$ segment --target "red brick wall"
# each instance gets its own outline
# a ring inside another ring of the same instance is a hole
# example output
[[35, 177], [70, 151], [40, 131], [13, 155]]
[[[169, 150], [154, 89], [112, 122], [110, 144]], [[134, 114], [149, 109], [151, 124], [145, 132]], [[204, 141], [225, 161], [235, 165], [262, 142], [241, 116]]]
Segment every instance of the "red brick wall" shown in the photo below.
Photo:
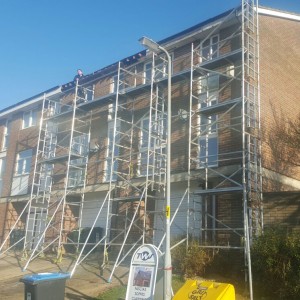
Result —
[[[293, 120], [300, 112], [299, 86], [300, 70], [300, 38], [300, 22], [267, 16], [260, 16], [259, 20], [260, 32], [260, 76], [261, 98], [261, 116], [263, 133], [262, 150], [263, 166], [277, 172], [294, 178], [300, 180], [300, 170], [293, 168], [282, 162], [278, 156], [278, 149], [275, 148], [283, 146], [277, 143], [273, 149], [269, 145], [270, 132], [274, 127], [274, 113], [278, 115], [281, 111], [284, 116]], [[286, 151], [284, 148], [279, 150]]]
[[287, 192], [285, 193], [266, 193], [264, 196], [264, 223], [265, 227], [274, 226], [274, 225], [281, 226], [291, 229], [300, 230], [300, 192]]

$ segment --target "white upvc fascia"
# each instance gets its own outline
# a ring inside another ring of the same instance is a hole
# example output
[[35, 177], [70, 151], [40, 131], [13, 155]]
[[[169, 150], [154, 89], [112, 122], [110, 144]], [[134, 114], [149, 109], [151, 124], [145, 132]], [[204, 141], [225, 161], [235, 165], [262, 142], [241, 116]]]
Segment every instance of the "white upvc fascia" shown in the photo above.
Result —
[[269, 8], [259, 7], [258, 9], [258, 13], [261, 15], [267, 15], [282, 18], [291, 20], [300, 21], [300, 15], [294, 14], [292, 13], [275, 10]]
[[[191, 38], [195, 38], [193, 37], [209, 30], [214, 28], [224, 22], [232, 12], [231, 11], [228, 15], [224, 16], [219, 19], [215, 20], [210, 23], [207, 24], [202, 27], [200, 27], [189, 33], [182, 36], [182, 37], [175, 39], [163, 44], [163, 46], [167, 48], [168, 49], [173, 47], [173, 46], [185, 41]], [[232, 9], [235, 10], [238, 12], [240, 12], [236, 9]], [[236, 15], [233, 16], [236, 17]]]
[[[39, 102], [43, 100], [44, 99], [44, 95], [42, 94], [37, 97], [23, 103], [18, 105], [18, 104], [10, 109], [6, 110], [1, 113], [0, 112], [0, 117], [3, 117], [7, 115], [17, 111], [23, 108], [27, 107], [31, 105]], [[60, 92], [61, 91], [61, 87], [59, 87], [53, 91], [46, 93], [46, 97], [49, 97], [54, 95]]]

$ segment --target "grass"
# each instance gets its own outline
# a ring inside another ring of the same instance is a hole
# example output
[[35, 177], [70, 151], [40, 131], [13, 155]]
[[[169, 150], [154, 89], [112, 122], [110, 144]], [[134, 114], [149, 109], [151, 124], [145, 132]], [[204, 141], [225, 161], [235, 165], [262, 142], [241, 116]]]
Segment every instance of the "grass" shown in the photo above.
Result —
[[[116, 286], [118, 287], [114, 287], [100, 294], [95, 300], [112, 300], [125, 299], [127, 286]], [[178, 290], [184, 283], [185, 282], [183, 278], [182, 277], [177, 275], [173, 275], [172, 280], [172, 285], [174, 293], [175, 294]]]

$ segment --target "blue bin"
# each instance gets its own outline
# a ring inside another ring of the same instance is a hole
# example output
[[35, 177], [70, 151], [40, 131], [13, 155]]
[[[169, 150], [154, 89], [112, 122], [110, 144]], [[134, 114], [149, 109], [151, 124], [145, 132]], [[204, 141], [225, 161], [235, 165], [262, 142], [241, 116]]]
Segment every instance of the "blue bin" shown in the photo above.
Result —
[[20, 281], [24, 283], [25, 287], [24, 300], [64, 300], [65, 290], [65, 285], [66, 279], [70, 278], [70, 273], [36, 273], [38, 274], [27, 275], [23, 277]]

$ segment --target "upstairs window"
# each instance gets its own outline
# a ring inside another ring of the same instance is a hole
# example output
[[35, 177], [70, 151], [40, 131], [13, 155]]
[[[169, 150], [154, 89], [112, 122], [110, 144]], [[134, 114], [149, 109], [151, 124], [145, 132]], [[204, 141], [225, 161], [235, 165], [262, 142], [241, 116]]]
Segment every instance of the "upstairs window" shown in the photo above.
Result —
[[8, 147], [10, 134], [11, 128], [11, 124], [9, 120], [6, 120], [6, 123], [4, 129], [3, 142], [2, 146], [2, 150], [6, 150]]
[[6, 160], [7, 159], [4, 158], [0, 159], [0, 195], [1, 197], [3, 185], [3, 181], [5, 174], [5, 168]]
[[125, 88], [124, 75], [122, 72], [119, 77], [119, 91], [118, 88], [118, 75], [116, 75], [112, 77], [111, 86], [111, 93], [117, 93], [118, 90], [119, 92]]
[[200, 78], [199, 79], [199, 101], [198, 108], [200, 112], [199, 117], [199, 141], [198, 139], [199, 147], [199, 167], [201, 168], [207, 166], [218, 166], [218, 137], [217, 118], [217, 114], [210, 114], [209, 112], [201, 113], [201, 109], [206, 109], [217, 104], [219, 96], [219, 74], [208, 74]]
[[120, 130], [120, 123], [119, 119], [116, 123], [116, 130], [114, 130], [114, 121], [109, 121], [108, 123], [107, 144], [107, 157], [105, 169], [105, 181], [116, 181], [117, 179], [118, 163], [119, 152], [119, 148], [118, 144], [120, 143], [120, 133], [118, 133]]
[[214, 35], [204, 40], [205, 41], [201, 43], [201, 53], [202, 61], [211, 60], [219, 56], [219, 35]]
[[[159, 57], [155, 59], [155, 64], [154, 69], [152, 62], [145, 63], [144, 68], [144, 84], [149, 83], [151, 82], [152, 78], [153, 70], [154, 72], [154, 80], [159, 80], [166, 77], [167, 76], [168, 68], [168, 62], [167, 57]], [[171, 55], [171, 72], [172, 74], [173, 65], [172, 63], [174, 59], [173, 54], [172, 52]]]
[[[167, 125], [165, 116], [163, 113], [159, 113], [156, 118], [152, 117], [152, 123], [150, 126], [150, 118], [146, 117], [141, 120], [140, 145], [139, 148], [140, 155], [139, 156], [139, 175], [144, 176], [146, 175], [161, 174], [165, 173], [166, 163], [166, 139]], [[151, 134], [151, 136], [148, 135]]]
[[20, 175], [29, 174], [31, 169], [32, 153], [32, 149], [27, 149], [29, 150], [25, 150], [18, 153], [17, 158], [16, 175]]
[[37, 124], [37, 111], [35, 110], [29, 110], [31, 111], [24, 112], [23, 117], [23, 126], [22, 128], [24, 129], [29, 127], [34, 126]]
[[144, 66], [144, 84], [149, 83], [151, 82], [152, 70], [152, 62], [148, 63], [147, 62]]

